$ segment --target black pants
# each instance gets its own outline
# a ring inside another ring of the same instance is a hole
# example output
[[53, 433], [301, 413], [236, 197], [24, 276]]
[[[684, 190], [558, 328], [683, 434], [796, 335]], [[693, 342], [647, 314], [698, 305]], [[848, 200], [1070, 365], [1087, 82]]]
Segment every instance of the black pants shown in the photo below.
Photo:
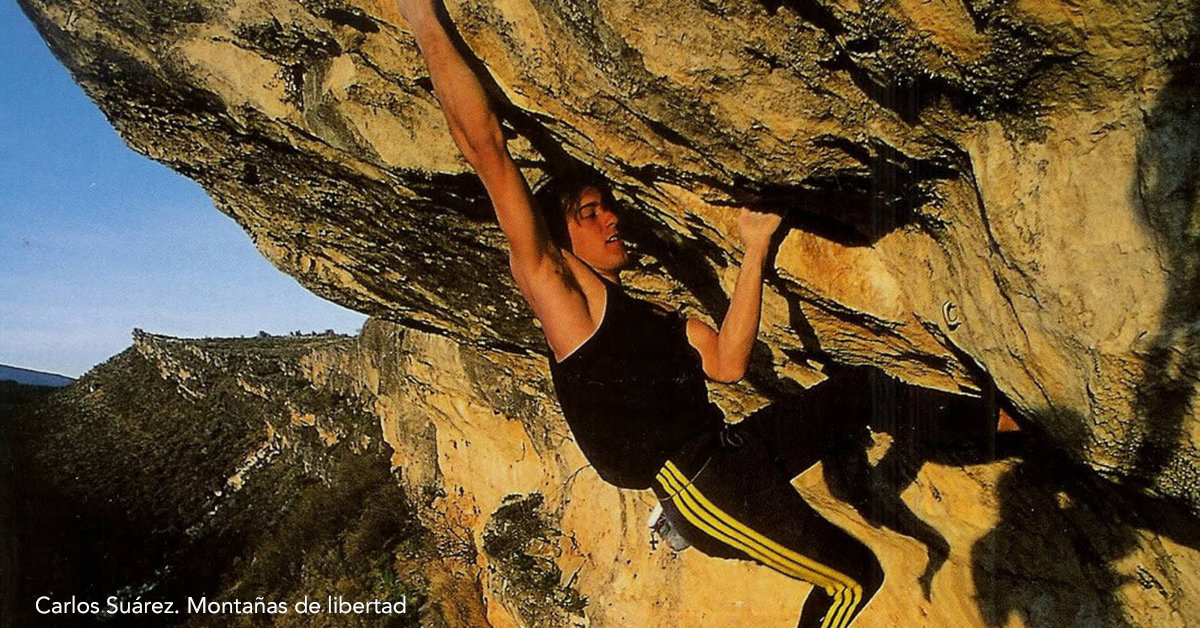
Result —
[[685, 451], [664, 466], [655, 489], [671, 522], [698, 550], [716, 557], [750, 559], [815, 586], [800, 615], [800, 628], [846, 628], [880, 587], [884, 576], [876, 556], [862, 543], [825, 519], [802, 499], [789, 481], [819, 461], [828, 451], [843, 442], [857, 438], [866, 425], [904, 418], [903, 425], [932, 424], [963, 416], [976, 417], [989, 411], [980, 400], [907, 386], [874, 369], [848, 369], [806, 392], [796, 403], [759, 412], [736, 424], [730, 425], [717, 444]]

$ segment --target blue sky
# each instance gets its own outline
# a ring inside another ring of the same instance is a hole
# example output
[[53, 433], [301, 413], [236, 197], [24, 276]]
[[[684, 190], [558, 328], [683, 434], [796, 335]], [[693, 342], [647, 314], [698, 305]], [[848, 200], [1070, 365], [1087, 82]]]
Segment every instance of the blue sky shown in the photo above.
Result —
[[294, 330], [355, 332], [366, 317], [314, 296], [259, 255], [240, 226], [215, 209], [199, 185], [128, 149], [51, 53], [13, 0], [0, 0], [0, 101], [0, 363], [76, 376], [130, 345], [132, 328], [185, 337], [255, 335], [260, 329], [280, 335]]

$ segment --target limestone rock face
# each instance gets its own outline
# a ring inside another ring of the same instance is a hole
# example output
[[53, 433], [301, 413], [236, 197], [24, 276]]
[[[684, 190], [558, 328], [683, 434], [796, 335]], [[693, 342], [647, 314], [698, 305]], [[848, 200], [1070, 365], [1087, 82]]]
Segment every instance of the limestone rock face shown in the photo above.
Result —
[[[749, 388], [720, 391], [736, 407], [818, 380], [824, 362], [872, 363], [914, 383], [970, 392], [988, 377], [1060, 452], [1139, 490], [1200, 507], [1197, 442], [1200, 197], [1200, 116], [1196, 46], [1200, 9], [1188, 0], [1085, 1], [731, 0], [703, 1], [451, 0], [447, 10], [486, 74], [512, 131], [514, 151], [534, 181], [578, 161], [610, 177], [629, 210], [625, 229], [643, 253], [631, 279], [633, 288], [700, 317], [720, 316], [738, 256], [731, 205], [761, 204], [792, 207], [765, 304], [761, 350]], [[356, 0], [109, 1], [19, 0], [51, 46], [131, 146], [197, 180], [250, 234], [263, 254], [319, 294], [353, 308], [483, 347], [523, 364], [544, 345], [506, 272], [504, 245], [478, 183], [453, 147], [411, 37], [390, 3]], [[545, 390], [529, 394], [530, 403], [545, 403]]]
[[[39, 525], [18, 535], [19, 564], [42, 580], [16, 598], [21, 625], [39, 625], [24, 598], [85, 585], [81, 600], [117, 595], [172, 600], [205, 595], [213, 602], [255, 598], [294, 602], [303, 598], [408, 599], [408, 610], [387, 625], [464, 627], [793, 626], [809, 587], [762, 566], [652, 546], [645, 523], [654, 496], [607, 486], [585, 462], [548, 394], [548, 370], [540, 358], [460, 345], [442, 336], [371, 320], [359, 337], [186, 340], [138, 333], [135, 345], [33, 410], [1, 423], [0, 442], [11, 444], [22, 475], [13, 508]], [[1021, 458], [972, 457], [967, 451], [924, 457], [902, 439], [877, 435], [884, 450], [908, 449], [906, 465], [891, 468], [881, 460], [873, 501], [895, 499], [923, 523], [925, 533], [901, 533], [900, 510], [867, 519], [829, 489], [836, 465], [821, 465], [793, 482], [819, 512], [870, 546], [886, 570], [886, 582], [854, 627], [935, 626], [1054, 626], [1187, 628], [1200, 616], [1200, 534], [1186, 509], [1146, 499], [1135, 490], [1099, 479], [1089, 469], [1045, 450]], [[368, 615], [291, 615], [271, 618], [277, 626], [376, 625], [385, 618]], [[257, 616], [188, 613], [171, 626], [256, 625]], [[944, 556], [924, 597], [919, 582], [930, 556]], [[111, 625], [141, 625], [142, 618], [117, 616]]]
[[[544, 401], [551, 385], [544, 360], [460, 345], [439, 336], [370, 321], [356, 346], [344, 345], [312, 352], [302, 361], [304, 376], [315, 388], [358, 399], [377, 416], [422, 524], [436, 534], [451, 563], [475, 567], [491, 626], [709, 626], [793, 626], [809, 586], [750, 562], [713, 559], [690, 549], [678, 554], [651, 544], [645, 522], [655, 500], [649, 492], [619, 490], [604, 483], [581, 455], [554, 404]], [[902, 482], [893, 474], [881, 474], [876, 502], [890, 490], [945, 543], [946, 561], [933, 578], [929, 600], [918, 584], [931, 552], [921, 540], [900, 532], [895, 515], [872, 523], [831, 493], [822, 466], [800, 476], [793, 484], [822, 514], [868, 544], [879, 557], [888, 576], [884, 587], [855, 626], [1187, 626], [1200, 616], [1200, 532], [1185, 509], [1144, 501], [1136, 491], [1098, 480], [1084, 467], [1042, 452], [1021, 460], [909, 459], [915, 470]], [[519, 562], [550, 589], [527, 587], [529, 577], [496, 548], [514, 549], [534, 561]], [[498, 529], [516, 538], [497, 543]]]

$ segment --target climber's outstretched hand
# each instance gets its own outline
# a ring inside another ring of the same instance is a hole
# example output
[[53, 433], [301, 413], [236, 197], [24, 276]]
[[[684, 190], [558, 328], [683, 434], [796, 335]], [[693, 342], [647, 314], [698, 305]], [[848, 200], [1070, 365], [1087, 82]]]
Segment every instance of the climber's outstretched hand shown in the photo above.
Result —
[[772, 237], [781, 223], [783, 216], [778, 213], [762, 211], [751, 209], [742, 209], [737, 222], [740, 237], [747, 252], [754, 250], [764, 250], [769, 246]]

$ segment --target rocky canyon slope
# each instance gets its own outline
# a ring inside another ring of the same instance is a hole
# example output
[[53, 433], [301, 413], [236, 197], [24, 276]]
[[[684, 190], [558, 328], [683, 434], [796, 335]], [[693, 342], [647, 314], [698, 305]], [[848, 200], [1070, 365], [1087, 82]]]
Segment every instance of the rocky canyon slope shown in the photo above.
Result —
[[[293, 626], [558, 627], [793, 626], [808, 586], [749, 563], [654, 547], [644, 523], [654, 500], [648, 493], [614, 489], [588, 468], [552, 401], [545, 364], [538, 358], [460, 345], [441, 336], [373, 320], [358, 338], [326, 337], [185, 340], [139, 333], [133, 346], [70, 386], [0, 422], [0, 443], [11, 445], [17, 475], [0, 474], [0, 493], [15, 525], [16, 570], [5, 574], [20, 585], [6, 611], [11, 626]], [[873, 500], [900, 499], [927, 527], [923, 534], [901, 534], [896, 510], [871, 520], [831, 492], [829, 463], [801, 476], [796, 485], [823, 514], [871, 546], [887, 570], [887, 582], [855, 628], [907, 626], [1012, 626], [1114, 628], [1186, 628], [1200, 617], [1200, 533], [1186, 509], [1146, 499], [1135, 490], [1099, 479], [1087, 468], [1044, 450], [998, 460], [984, 452], [908, 449], [910, 459], [877, 478]], [[30, 600], [49, 591], [61, 597], [173, 600], [204, 596], [210, 601], [326, 599], [408, 599], [407, 612], [397, 615], [264, 615], [186, 612], [177, 616], [38, 616]], [[943, 557], [925, 597], [918, 581], [933, 554]]]
[[[878, 625], [1004, 625], [1015, 612], [1029, 625], [1183, 625], [1198, 616], [1189, 599], [1192, 557], [1191, 525], [1139, 519], [1177, 503], [1200, 515], [1200, 185], [1200, 5], [1188, 0], [802, 0], [726, 1], [450, 0], [447, 9], [503, 112], [515, 154], [532, 181], [581, 165], [610, 177], [628, 210], [622, 220], [640, 255], [628, 283], [639, 294], [702, 318], [721, 316], [738, 258], [733, 208], [755, 204], [791, 209], [765, 299], [762, 339], [747, 384], [712, 389], [732, 417], [819, 381], [828, 363], [873, 364], [913, 383], [968, 392], [994, 385], [1023, 416], [1041, 454], [1018, 462], [931, 461], [910, 474], [906, 503], [948, 543], [948, 565], [933, 583], [932, 606], [911, 586], [886, 592]], [[767, 594], [775, 617], [794, 616], [797, 588], [752, 568], [650, 552], [642, 536], [645, 496], [603, 488], [577, 459], [546, 388], [541, 336], [508, 276], [503, 242], [477, 180], [454, 149], [411, 36], [390, 2], [367, 0], [18, 0], [52, 48], [132, 147], [198, 181], [272, 262], [322, 296], [416, 331], [368, 333], [337, 367], [311, 366], [310, 380], [371, 400], [410, 498], [432, 495], [423, 524], [470, 538], [476, 551], [510, 527], [560, 530], [564, 537], [535, 533], [533, 565], [557, 569], [590, 601], [585, 615], [594, 625], [646, 624], [661, 603], [679, 617], [696, 595], [721, 591], [731, 602]], [[492, 624], [573, 620], [575, 591], [504, 579], [504, 561], [464, 550], [464, 563], [478, 568]], [[887, 537], [820, 490], [820, 476], [801, 480], [839, 523], [885, 550], [885, 567], [904, 580], [919, 578], [926, 548], [909, 536]], [[377, 365], [404, 354], [405, 338], [421, 338], [412, 378]], [[520, 600], [539, 591], [561, 605], [532, 621]], [[1045, 530], [1079, 532], [1047, 540]], [[987, 551], [1013, 559], [988, 564]]]

